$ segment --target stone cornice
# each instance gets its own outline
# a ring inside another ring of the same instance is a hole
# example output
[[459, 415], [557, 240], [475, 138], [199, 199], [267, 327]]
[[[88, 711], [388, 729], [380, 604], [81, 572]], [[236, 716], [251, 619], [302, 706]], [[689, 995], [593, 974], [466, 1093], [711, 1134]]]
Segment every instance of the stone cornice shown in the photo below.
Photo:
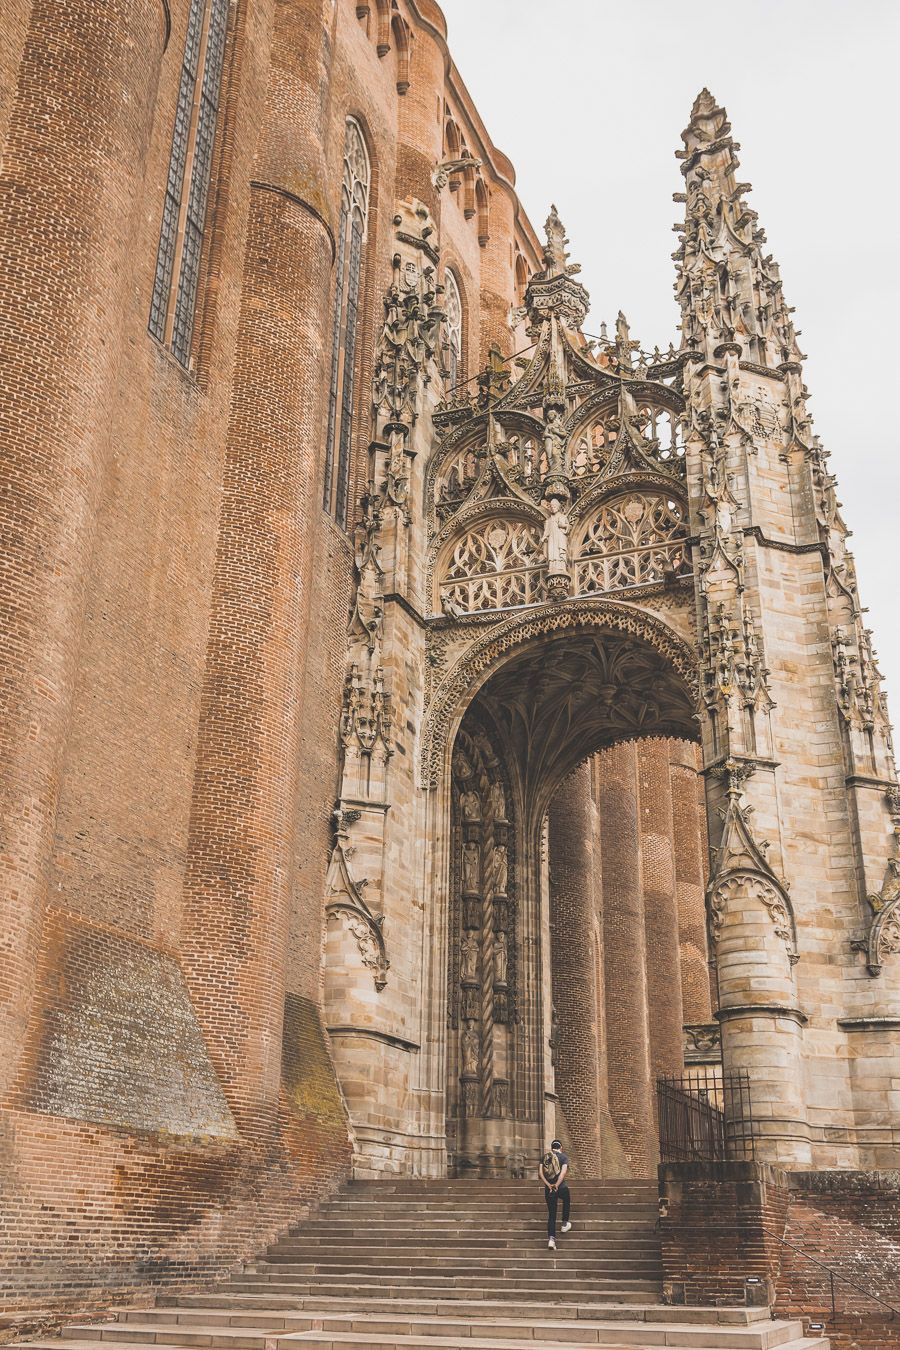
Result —
[[808, 1022], [808, 1018], [799, 1008], [773, 1004], [747, 1004], [732, 1006], [718, 1010], [713, 1015], [715, 1020], [721, 1022], [750, 1017], [770, 1017], [774, 1019], [781, 1019], [792, 1020], [802, 1026]]
[[871, 1017], [848, 1018], [837, 1018], [837, 1024], [843, 1031], [883, 1031], [900, 1029], [900, 1016], [869, 1016]]
[[341, 1036], [360, 1037], [372, 1039], [402, 1050], [408, 1053], [418, 1053], [420, 1049], [420, 1044], [404, 1038], [372, 1028], [349, 1025], [327, 1026], [327, 1031], [330, 1036]]
[[818, 553], [827, 560], [827, 546], [818, 540], [807, 544], [796, 544], [785, 541], [773, 539], [764, 535], [760, 526], [752, 525], [743, 528], [742, 532], [745, 538], [754, 537], [760, 545], [765, 547], [794, 554], [801, 554]]

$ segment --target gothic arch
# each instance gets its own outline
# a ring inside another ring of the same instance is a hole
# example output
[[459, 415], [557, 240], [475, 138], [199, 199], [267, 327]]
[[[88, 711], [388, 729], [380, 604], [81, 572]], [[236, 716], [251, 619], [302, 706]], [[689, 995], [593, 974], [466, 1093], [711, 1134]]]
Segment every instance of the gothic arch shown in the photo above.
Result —
[[558, 634], [592, 632], [636, 638], [665, 660], [684, 686], [693, 708], [698, 704], [699, 688], [696, 654], [691, 646], [660, 618], [644, 610], [604, 598], [571, 600], [563, 604], [550, 603], [503, 620], [470, 646], [437, 687], [424, 718], [419, 758], [420, 784], [427, 789], [438, 786], [446, 766], [452, 743], [466, 707], [491, 677], [530, 646]]

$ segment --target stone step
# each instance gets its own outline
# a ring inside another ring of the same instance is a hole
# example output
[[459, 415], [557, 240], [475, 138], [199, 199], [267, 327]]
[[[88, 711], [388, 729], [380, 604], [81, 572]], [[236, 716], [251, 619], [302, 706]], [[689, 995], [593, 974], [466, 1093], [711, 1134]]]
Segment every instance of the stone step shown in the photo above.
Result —
[[774, 1321], [748, 1326], [693, 1324], [666, 1322], [608, 1322], [555, 1318], [522, 1320], [509, 1317], [479, 1319], [475, 1328], [469, 1318], [364, 1314], [348, 1311], [341, 1313], [297, 1314], [285, 1319], [286, 1326], [197, 1324], [176, 1322], [120, 1322], [70, 1327], [62, 1339], [142, 1345], [178, 1344], [183, 1347], [215, 1346], [222, 1350], [269, 1350], [279, 1333], [304, 1342], [315, 1334], [370, 1337], [380, 1346], [384, 1337], [406, 1346], [424, 1337], [427, 1344], [487, 1342], [560, 1342], [602, 1346], [681, 1347], [691, 1350], [714, 1347], [718, 1350], [776, 1350], [802, 1337], [802, 1322]]
[[[349, 1309], [355, 1313], [394, 1312], [413, 1314], [483, 1317], [498, 1313], [503, 1317], [525, 1319], [546, 1317], [546, 1305], [541, 1303], [515, 1303], [511, 1305], [489, 1300], [380, 1299], [376, 1298], [338, 1299], [311, 1295], [301, 1300], [302, 1308], [285, 1307], [282, 1311], [318, 1310], [331, 1312]], [[586, 1304], [574, 1304], [566, 1308], [565, 1319], [586, 1318], [604, 1320], [743, 1325], [771, 1320], [768, 1308], [739, 1306], [731, 1308], [676, 1306], [654, 1303], [626, 1306], [606, 1305]], [[253, 1320], [265, 1315], [267, 1305], [274, 1318], [278, 1312], [273, 1306], [257, 1302], [258, 1296], [222, 1294], [216, 1297], [207, 1292], [193, 1295], [168, 1295], [153, 1309], [134, 1308], [123, 1310], [118, 1320], [131, 1321], [154, 1320], [175, 1316], [179, 1320], [223, 1313]]]
[[[364, 1333], [311, 1331], [289, 1335], [283, 1350], [295, 1344], [314, 1350], [461, 1350], [461, 1345], [467, 1350], [535, 1350], [536, 1343], [533, 1337], [510, 1339], [486, 1339], [479, 1334], [447, 1339], [436, 1334], [420, 1337], [377, 1336], [369, 1332]], [[624, 1343], [616, 1341], [540, 1339], [541, 1350], [572, 1350], [573, 1344], [586, 1344], [602, 1345], [610, 1350]], [[828, 1338], [808, 1338], [800, 1336], [784, 1344], [784, 1350], [829, 1350]], [[97, 1350], [97, 1339], [73, 1339], [66, 1340], [66, 1350]], [[29, 1341], [30, 1350], [59, 1350], [59, 1339]], [[670, 1342], [654, 1340], [625, 1343], [632, 1350], [651, 1350]], [[103, 1340], [104, 1350], [132, 1350], [134, 1342], [126, 1340]], [[187, 1350], [182, 1341], [176, 1339], [165, 1342], [154, 1342], [158, 1350]], [[705, 1342], [696, 1350], [709, 1350], [710, 1342]], [[711, 1344], [714, 1349], [722, 1344], [714, 1340]], [[689, 1343], [683, 1350], [695, 1350]], [[272, 1350], [278, 1343], [273, 1340]]]
[[577, 1281], [570, 1285], [551, 1278], [541, 1282], [524, 1280], [511, 1289], [508, 1282], [460, 1282], [382, 1281], [375, 1284], [361, 1284], [357, 1278], [344, 1280], [315, 1280], [300, 1284], [233, 1281], [228, 1286], [228, 1292], [275, 1297], [308, 1297], [326, 1293], [331, 1297], [365, 1295], [403, 1299], [407, 1297], [479, 1300], [486, 1298], [502, 1301], [526, 1300], [551, 1304], [567, 1304], [571, 1302], [641, 1304], [657, 1298], [661, 1291], [661, 1282], [636, 1282], [634, 1288], [623, 1288], [617, 1281], [609, 1283]]
[[[538, 1229], [530, 1238], [501, 1247], [473, 1247], [463, 1239], [454, 1245], [425, 1249], [413, 1243], [392, 1246], [369, 1244], [349, 1247], [343, 1243], [305, 1243], [299, 1247], [271, 1247], [264, 1258], [265, 1265], [303, 1265], [311, 1260], [317, 1265], [332, 1265], [339, 1262], [375, 1261], [384, 1266], [415, 1265], [424, 1270], [434, 1266], [478, 1265], [482, 1268], [495, 1268], [540, 1259], [541, 1247], [546, 1247], [546, 1229]], [[557, 1232], [557, 1241], [564, 1242], [570, 1260], [577, 1265], [591, 1264], [613, 1268], [624, 1265], [658, 1265], [658, 1249], [637, 1251], [629, 1255], [610, 1252], [584, 1242], [581, 1234]]]
[[[334, 1250], [365, 1251], [369, 1250], [402, 1251], [412, 1248], [418, 1250], [453, 1251], [457, 1249], [474, 1249], [487, 1252], [506, 1249], [526, 1248], [546, 1234], [546, 1224], [535, 1224], [521, 1233], [487, 1236], [479, 1232], [471, 1235], [459, 1232], [442, 1236], [423, 1234], [420, 1238], [413, 1234], [380, 1238], [374, 1234], [311, 1236], [282, 1239], [271, 1245], [268, 1251], [282, 1253], [316, 1250], [327, 1252]], [[628, 1241], [596, 1235], [573, 1223], [568, 1242], [578, 1242], [579, 1249], [612, 1256], [659, 1252], [659, 1241], [649, 1237]]]
[[244, 1273], [248, 1276], [258, 1276], [262, 1283], [313, 1282], [327, 1280], [337, 1283], [347, 1283], [367, 1276], [385, 1283], [438, 1282], [442, 1281], [483, 1283], [550, 1283], [553, 1279], [594, 1284], [614, 1283], [623, 1288], [659, 1282], [653, 1272], [598, 1271], [591, 1265], [575, 1266], [558, 1247], [555, 1253], [545, 1246], [541, 1258], [531, 1263], [519, 1263], [513, 1266], [484, 1266], [468, 1264], [463, 1266], [407, 1267], [378, 1268], [348, 1264], [344, 1267], [328, 1266], [317, 1268], [314, 1263], [306, 1263], [302, 1268], [286, 1264], [258, 1267]]
[[[390, 1238], [395, 1235], [402, 1236], [415, 1232], [414, 1226], [404, 1221], [385, 1221], [371, 1220], [365, 1223], [324, 1220], [317, 1220], [290, 1230], [280, 1241], [296, 1240], [302, 1237], [351, 1237], [361, 1236]], [[625, 1226], [587, 1215], [579, 1208], [577, 1216], [573, 1208], [573, 1224], [581, 1231], [603, 1240], [627, 1243], [645, 1241], [658, 1241], [658, 1232], [655, 1221]], [[480, 1237], [503, 1237], [530, 1233], [546, 1224], [546, 1209], [534, 1210], [511, 1221], [504, 1216], [499, 1222], [495, 1213], [491, 1222], [476, 1221], [472, 1226]], [[463, 1225], [456, 1215], [438, 1223], [432, 1220], [421, 1232], [421, 1238], [437, 1241], [459, 1234]]]
[[544, 1240], [540, 1251], [531, 1258], [513, 1257], [506, 1261], [478, 1261], [450, 1259], [430, 1262], [425, 1259], [414, 1261], [329, 1261], [285, 1262], [257, 1263], [249, 1273], [315, 1277], [376, 1275], [380, 1278], [402, 1278], [427, 1279], [439, 1274], [453, 1279], [466, 1278], [517, 1280], [557, 1269], [566, 1270], [572, 1277], [622, 1280], [629, 1284], [632, 1280], [646, 1281], [661, 1278], [662, 1267], [659, 1261], [609, 1264], [573, 1256], [558, 1245], [555, 1255]]

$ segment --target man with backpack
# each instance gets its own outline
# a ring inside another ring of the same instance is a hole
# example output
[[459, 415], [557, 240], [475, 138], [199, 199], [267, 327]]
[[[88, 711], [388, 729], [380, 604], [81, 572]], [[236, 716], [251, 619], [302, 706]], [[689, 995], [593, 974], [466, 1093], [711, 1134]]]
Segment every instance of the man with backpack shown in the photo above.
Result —
[[545, 1200], [548, 1210], [548, 1248], [556, 1251], [556, 1221], [558, 1202], [562, 1198], [563, 1208], [561, 1233], [566, 1233], [571, 1229], [570, 1216], [571, 1195], [566, 1180], [569, 1164], [568, 1156], [563, 1153], [561, 1141], [555, 1139], [551, 1142], [550, 1151], [543, 1156], [538, 1173], [544, 1185]]

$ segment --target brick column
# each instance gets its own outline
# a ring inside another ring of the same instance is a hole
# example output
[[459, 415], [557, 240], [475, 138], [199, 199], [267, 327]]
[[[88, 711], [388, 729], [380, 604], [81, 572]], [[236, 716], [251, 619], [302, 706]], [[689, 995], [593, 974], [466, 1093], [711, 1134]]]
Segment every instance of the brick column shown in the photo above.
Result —
[[711, 1019], [711, 1006], [703, 856], [706, 845], [705, 817], [700, 808], [695, 746], [689, 742], [671, 741], [671, 782], [677, 906], [678, 914], [682, 994], [685, 1024], [708, 1024]]
[[[0, 807], [2, 838], [0, 1010], [0, 1093], [14, 1074], [29, 1004], [65, 746], [68, 733], [90, 557], [109, 452], [109, 423], [121, 348], [120, 324], [129, 285], [132, 212], [142, 181], [166, 31], [162, 0], [34, 0], [24, 38], [8, 119], [0, 185], [0, 436], [5, 448], [0, 514], [3, 553], [0, 588], [4, 640], [0, 658]], [[24, 17], [16, 5], [13, 27]]]
[[669, 769], [670, 741], [653, 737], [638, 744], [641, 854], [644, 907], [644, 930], [650, 1046], [651, 1088], [655, 1091], [655, 1079], [662, 1074], [680, 1074], [683, 1070], [683, 1020], [673, 834], [673, 809]]
[[325, 413], [321, 358], [332, 280], [333, 238], [318, 206], [295, 191], [303, 159], [302, 179], [312, 195], [324, 204], [320, 111], [327, 104], [323, 6], [316, 0], [288, 0], [277, 7], [267, 112], [251, 198], [206, 667], [203, 688], [187, 865], [182, 952], [192, 998], [213, 1061], [243, 1132], [266, 1137], [275, 1126], [282, 1045], [287, 931], [296, 864], [296, 809], [303, 726], [302, 689], [318, 506]]
[[603, 927], [607, 1052], [610, 1112], [633, 1176], [649, 1176], [655, 1169], [658, 1150], [654, 1125], [648, 1021], [636, 744], [624, 742], [601, 753], [599, 771], [599, 804], [603, 886]]
[[600, 1176], [597, 978], [593, 932], [594, 924], [591, 764], [587, 761], [570, 775], [556, 792], [549, 811], [550, 872], [550, 928], [553, 1001], [558, 1015], [556, 1089], [572, 1143], [575, 1162], [581, 1175]]

